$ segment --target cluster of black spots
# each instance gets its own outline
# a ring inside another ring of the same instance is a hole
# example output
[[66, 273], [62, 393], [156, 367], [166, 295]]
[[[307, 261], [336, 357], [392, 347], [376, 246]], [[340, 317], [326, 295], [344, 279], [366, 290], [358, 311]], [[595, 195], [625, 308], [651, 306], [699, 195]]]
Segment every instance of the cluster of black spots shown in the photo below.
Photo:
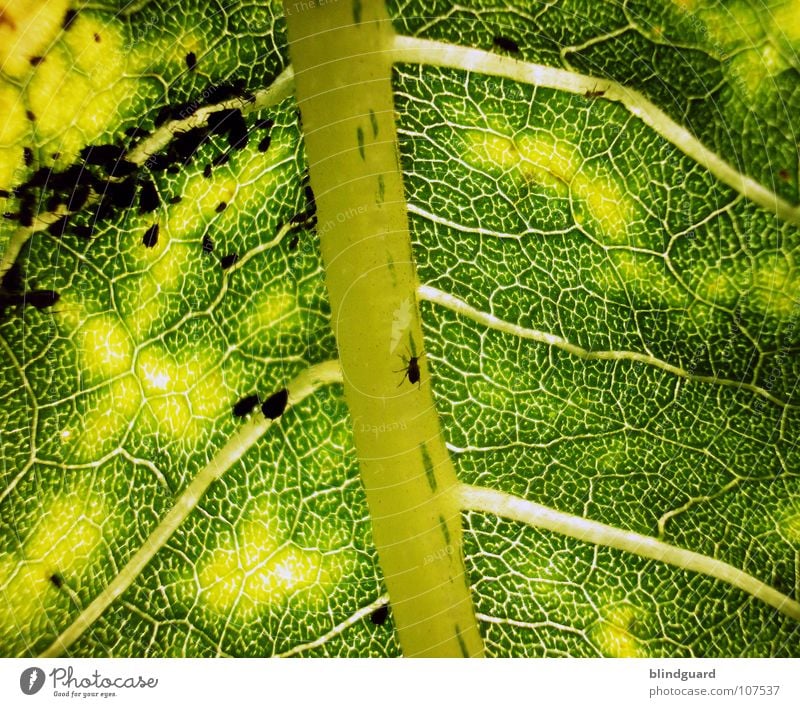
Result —
[[386, 621], [388, 617], [389, 612], [389, 608], [388, 604], [387, 604], [374, 610], [370, 615], [370, 620], [374, 625], [378, 626], [382, 626]]
[[231, 267], [238, 261], [239, 257], [237, 253], [232, 253], [222, 257], [220, 260], [220, 265], [223, 270], [229, 269]]
[[242, 113], [240, 109], [236, 108], [218, 110], [209, 115], [207, 126], [211, 135], [223, 135], [227, 137], [228, 147], [229, 150], [240, 150], [246, 147], [249, 141], [247, 126]]
[[4, 315], [7, 308], [13, 306], [32, 306], [39, 310], [53, 306], [59, 301], [60, 295], [52, 290], [42, 289], [24, 290], [22, 272], [19, 263], [14, 263], [4, 274], [0, 280], [0, 318]]
[[126, 159], [126, 148], [118, 145], [91, 145], [84, 148], [81, 152], [81, 157], [86, 165], [95, 166], [99, 167], [110, 177], [120, 177], [129, 175], [136, 171], [137, 165], [131, 162]]
[[496, 49], [513, 54], [520, 54], [520, 49], [516, 41], [504, 35], [496, 35], [493, 39], [493, 45]]
[[214, 242], [208, 234], [204, 234], [202, 240], [202, 249], [205, 254], [211, 254], [214, 250]]
[[246, 84], [244, 80], [240, 79], [235, 79], [233, 81], [214, 85], [208, 89], [205, 95], [207, 103], [212, 104], [219, 103], [236, 98], [249, 101], [253, 98], [246, 91]]
[[244, 417], [250, 414], [259, 403], [259, 398], [257, 394], [252, 394], [240, 399], [233, 407], [233, 415], [236, 417]]
[[207, 128], [198, 126], [176, 133], [173, 139], [168, 146], [166, 154], [170, 167], [180, 164], [189, 164], [208, 136], [208, 132]]
[[154, 183], [151, 179], [146, 179], [141, 185], [139, 192], [139, 212], [143, 214], [150, 213], [156, 210], [160, 204], [159, 196]]
[[195, 70], [197, 63], [197, 58], [195, 52], [190, 52], [186, 54], [185, 59], [186, 65], [188, 70], [191, 71]]
[[191, 104], [185, 103], [179, 103], [177, 104], [164, 106], [159, 110], [154, 119], [154, 123], [155, 127], [159, 127], [169, 121], [178, 119], [182, 119], [188, 114], [192, 112]]
[[159, 230], [159, 226], [157, 223], [150, 226], [146, 231], [143, 237], [142, 242], [144, 246], [148, 248], [153, 248], [158, 242]]
[[261, 406], [262, 413], [267, 419], [274, 420], [281, 416], [287, 407], [288, 399], [288, 390], [284, 388], [274, 393], [268, 398], [264, 402]]

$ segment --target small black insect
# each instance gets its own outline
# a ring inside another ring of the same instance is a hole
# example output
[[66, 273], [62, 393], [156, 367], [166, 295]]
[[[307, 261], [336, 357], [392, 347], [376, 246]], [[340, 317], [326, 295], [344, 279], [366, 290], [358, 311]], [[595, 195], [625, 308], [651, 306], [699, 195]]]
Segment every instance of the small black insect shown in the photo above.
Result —
[[28, 304], [37, 309], [44, 309], [47, 307], [52, 307], [62, 296], [52, 290], [31, 290], [25, 293], [24, 298], [25, 304]]
[[215, 209], [215, 213], [220, 213], [224, 211], [227, 207], [227, 202], [220, 202]]
[[52, 306], [58, 302], [61, 296], [56, 292], [51, 290], [33, 290], [25, 293], [24, 298], [25, 304], [31, 305], [38, 309], [43, 309]]
[[61, 576], [57, 573], [53, 573], [49, 578], [49, 580], [53, 586], [57, 589], [62, 588], [63, 584], [63, 580]]
[[171, 196], [168, 202], [169, 204], [174, 205], [179, 203], [182, 201], [182, 197], [180, 195]]
[[236, 417], [244, 417], [251, 413], [254, 408], [258, 405], [259, 401], [258, 395], [252, 394], [240, 399], [233, 407], [233, 415]]
[[154, 247], [158, 243], [159, 226], [158, 224], [154, 224], [148, 228], [143, 237], [142, 242], [145, 247], [150, 248]]
[[52, 169], [45, 167], [41, 167], [30, 177], [26, 183], [27, 186], [32, 187], [41, 187], [47, 185], [52, 176]]
[[107, 168], [112, 168], [115, 163], [119, 161], [124, 160], [126, 151], [125, 148], [115, 145], [106, 144], [102, 145], [91, 145], [86, 147], [81, 150], [80, 155], [86, 164]]
[[506, 36], [500, 35], [496, 35], [493, 39], [493, 45], [498, 49], [511, 53], [518, 54], [520, 51], [519, 47], [516, 41]]
[[424, 354], [415, 355], [412, 339], [412, 350], [409, 356], [400, 355], [403, 362], [404, 368], [394, 371], [395, 373], [402, 372], [404, 373], [403, 377], [398, 385], [398, 388], [408, 377], [409, 383], [414, 384], [421, 385], [420, 380], [420, 375], [419, 360]]
[[66, 230], [68, 223], [68, 216], [64, 216], [56, 221], [48, 225], [47, 232], [51, 235], [57, 237], [61, 237]]
[[222, 102], [237, 97], [244, 97], [245, 93], [245, 80], [237, 79], [229, 83], [223, 83], [213, 86], [206, 95], [208, 103], [212, 104]]
[[604, 96], [606, 92], [605, 90], [599, 90], [595, 87], [594, 89], [587, 90], [584, 94], [584, 98], [591, 99], [598, 98]]
[[26, 116], [29, 121], [34, 122], [36, 121], [36, 116], [32, 111], [28, 110], [26, 110]]
[[212, 163], [214, 167], [222, 166], [226, 164], [230, 161], [230, 156], [228, 152], [224, 152], [213, 159]]
[[170, 166], [170, 160], [164, 155], [157, 154], [149, 156], [144, 166], [154, 172], [163, 171], [167, 170]]
[[223, 269], [227, 269], [233, 266], [238, 260], [238, 254], [234, 253], [223, 256], [220, 260], [220, 265]]
[[208, 135], [208, 130], [203, 127], [194, 127], [176, 134], [168, 149], [168, 156], [172, 162], [187, 163], [192, 159]]
[[52, 174], [50, 179], [49, 186], [56, 190], [68, 195], [79, 185], [83, 184], [91, 186], [98, 186], [99, 180], [87, 169], [79, 164], [74, 164], [62, 172]]
[[62, 25], [63, 30], [67, 30], [78, 14], [77, 10], [71, 9], [67, 9]]
[[60, 194], [54, 194], [49, 196], [46, 202], [46, 211], [53, 211], [57, 210], [60, 205], [66, 203], [66, 197]]
[[214, 243], [210, 236], [204, 233], [202, 241], [202, 249], [204, 253], [209, 254], [213, 252], [214, 248]]
[[134, 140], [139, 139], [146, 137], [149, 134], [147, 130], [134, 126], [128, 128], [124, 131], [126, 136]]
[[19, 292], [23, 286], [22, 280], [23, 278], [21, 265], [16, 260], [7, 271], [3, 275], [0, 279], [0, 288], [9, 292]]
[[313, 190], [310, 185], [306, 184], [304, 188], [304, 192], [309, 209], [310, 210], [316, 210], [316, 205], [315, 196]]
[[292, 250], [296, 250], [298, 246], [299, 240], [299, 236], [295, 234], [290, 241], [289, 245], [289, 249]]
[[288, 402], [288, 390], [281, 389], [269, 397], [261, 406], [262, 412], [267, 419], [274, 420], [281, 416], [285, 410]]
[[122, 209], [130, 208], [135, 201], [137, 184], [135, 178], [130, 177], [120, 182], [108, 182], [105, 195], [115, 207]]
[[205, 165], [203, 172], [203, 176], [207, 179], [211, 177], [212, 173], [212, 165], [209, 163]]
[[388, 617], [389, 609], [388, 604], [375, 609], [371, 614], [370, 617], [371, 622], [375, 625], [379, 626], [383, 625]]
[[188, 70], [192, 71], [196, 68], [197, 62], [196, 54], [193, 52], [189, 52], [185, 58], [186, 65]]
[[71, 227], [72, 232], [77, 236], [84, 239], [88, 239], [92, 237], [93, 231], [92, 227], [83, 225], [75, 225]]
[[268, 134], [259, 142], [258, 147], [258, 151], [263, 153], [269, 149], [271, 142], [271, 138]]
[[270, 118], [264, 118], [256, 121], [253, 127], [258, 130], [270, 130], [274, 125], [274, 119]]
[[24, 227], [29, 227], [33, 226], [34, 210], [36, 199], [35, 195], [31, 192], [24, 192], [21, 198], [18, 217], [19, 223]]
[[93, 36], [94, 40], [96, 43], [100, 43], [101, 41], [101, 37], [99, 33], [94, 33]]
[[34, 155], [33, 150], [29, 147], [23, 147], [23, 155], [24, 161], [26, 166], [32, 166], [34, 159]]
[[139, 195], [139, 209], [140, 213], [149, 213], [154, 211], [158, 208], [160, 201], [155, 185], [151, 180], [147, 180], [142, 183]]
[[0, 198], [10, 198], [11, 194], [11, 192], [7, 190], [3, 189], [0, 189]]
[[35, 67], [42, 63], [45, 59], [41, 56], [34, 56], [29, 59], [30, 64]]
[[68, 211], [76, 211], [82, 208], [88, 199], [90, 192], [89, 186], [84, 185], [78, 185], [70, 195], [67, 204]]

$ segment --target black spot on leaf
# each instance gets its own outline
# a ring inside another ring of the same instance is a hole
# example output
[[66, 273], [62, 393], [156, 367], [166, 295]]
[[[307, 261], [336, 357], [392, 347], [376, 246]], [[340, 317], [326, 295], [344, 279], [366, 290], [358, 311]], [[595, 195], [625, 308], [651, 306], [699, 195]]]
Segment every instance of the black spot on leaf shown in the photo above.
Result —
[[520, 50], [516, 41], [504, 35], [498, 35], [494, 37], [493, 42], [494, 47], [503, 51], [515, 54], [519, 54]]
[[204, 253], [209, 254], [213, 252], [214, 248], [214, 243], [210, 236], [204, 233], [202, 241], [202, 249]]
[[238, 260], [238, 254], [234, 253], [223, 256], [220, 261], [220, 265], [223, 269], [227, 269], [233, 266]]
[[34, 155], [33, 150], [29, 147], [23, 147], [23, 154], [24, 162], [26, 166], [32, 166], [34, 159]]
[[370, 615], [370, 619], [373, 624], [378, 626], [382, 626], [386, 621], [388, 617], [389, 609], [389, 605], [384, 605], [374, 610]]
[[77, 10], [71, 9], [67, 9], [62, 25], [63, 30], [67, 30], [68, 29], [77, 16], [78, 13]]
[[196, 68], [197, 64], [197, 60], [196, 56], [194, 52], [189, 52], [185, 58], [186, 65], [188, 70], [192, 71]]
[[212, 166], [210, 163], [205, 165], [203, 172], [203, 176], [207, 179], [211, 177], [212, 173]]
[[253, 395], [249, 395], [239, 400], [233, 407], [233, 415], [236, 417], [244, 417], [252, 412], [254, 408], [259, 404], [259, 397], [254, 393]]
[[57, 589], [62, 588], [63, 584], [63, 580], [59, 574], [55, 573], [50, 575], [49, 580], [53, 586]]
[[33, 291], [26, 292], [24, 296], [25, 304], [28, 304], [38, 309], [43, 309], [52, 306], [58, 302], [61, 296], [56, 292], [51, 290], [31, 290]]
[[220, 213], [224, 211], [227, 207], [227, 202], [220, 202], [215, 209], [215, 213]]
[[268, 134], [259, 142], [258, 147], [259, 152], [265, 152], [269, 149], [271, 142], [271, 138]]
[[154, 247], [158, 243], [159, 226], [158, 224], [154, 224], [148, 228], [143, 237], [142, 242], [145, 247], [150, 248]]
[[155, 211], [158, 207], [160, 203], [158, 193], [154, 184], [151, 180], [147, 180], [142, 183], [139, 195], [139, 209], [140, 213], [149, 213]]
[[267, 419], [274, 420], [281, 416], [285, 410], [288, 402], [288, 390], [282, 389], [271, 395], [261, 406], [262, 412]]

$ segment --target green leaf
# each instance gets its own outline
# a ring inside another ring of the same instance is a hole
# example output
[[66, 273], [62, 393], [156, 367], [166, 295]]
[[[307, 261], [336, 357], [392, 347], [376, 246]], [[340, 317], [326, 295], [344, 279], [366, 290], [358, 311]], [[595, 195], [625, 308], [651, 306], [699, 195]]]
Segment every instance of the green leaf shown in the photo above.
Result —
[[[800, 262], [798, 2], [502, 3], [339, 2], [317, 6], [231, 3], [218, 15], [196, 2], [122, 4], [68, 14], [64, 0], [14, 4], [14, 22], [0, 25], [0, 187], [3, 191], [0, 248], [0, 654], [101, 656], [432, 655], [555, 656], [800, 656]], [[94, 178], [76, 177], [89, 145], [123, 147], [131, 176], [107, 177], [108, 165], [88, 166]], [[67, 214], [75, 180], [92, 185], [84, 204]], [[139, 207], [150, 180], [158, 197], [157, 209]], [[136, 189], [131, 206], [120, 206], [124, 189]], [[245, 121], [247, 145], [232, 126]]]

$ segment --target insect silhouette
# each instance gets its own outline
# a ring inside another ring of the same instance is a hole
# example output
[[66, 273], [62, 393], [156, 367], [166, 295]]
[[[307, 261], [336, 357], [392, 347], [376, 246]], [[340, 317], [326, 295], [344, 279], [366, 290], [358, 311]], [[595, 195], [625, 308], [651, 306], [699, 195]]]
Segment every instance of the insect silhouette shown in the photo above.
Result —
[[413, 338], [410, 340], [411, 346], [408, 356], [404, 355], [400, 355], [404, 367], [392, 372], [397, 373], [401, 372], [404, 374], [400, 382], [397, 387], [401, 386], [407, 377], [409, 383], [421, 386], [420, 377], [419, 359], [424, 355], [424, 351], [417, 355]]
[[588, 99], [592, 99], [602, 97], [604, 96], [606, 92], [605, 89], [598, 89], [595, 85], [595, 89], [589, 89], [584, 93], [584, 97]]
[[383, 625], [388, 617], [389, 609], [389, 605], [385, 605], [376, 609], [371, 613], [370, 618], [371, 622], [375, 625], [379, 626]]
[[287, 407], [289, 393], [287, 389], [282, 389], [272, 394], [261, 406], [263, 415], [268, 419], [274, 420], [281, 416]]

